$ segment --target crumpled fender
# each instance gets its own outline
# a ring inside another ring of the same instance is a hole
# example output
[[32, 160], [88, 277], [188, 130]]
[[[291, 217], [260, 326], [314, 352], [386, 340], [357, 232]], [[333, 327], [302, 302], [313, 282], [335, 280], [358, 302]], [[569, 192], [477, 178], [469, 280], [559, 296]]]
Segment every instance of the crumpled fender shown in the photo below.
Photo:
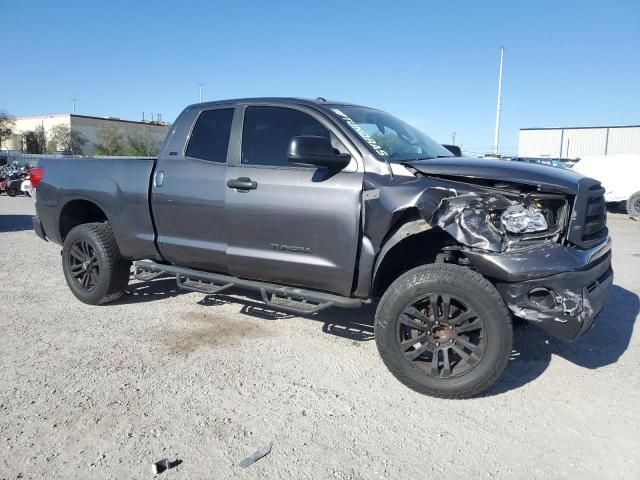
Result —
[[489, 223], [488, 214], [492, 209], [505, 208], [513, 203], [505, 197], [478, 185], [466, 184], [445, 179], [421, 176], [417, 177], [407, 170], [405, 175], [397, 175], [393, 181], [386, 177], [368, 174], [363, 194], [363, 244], [358, 263], [358, 280], [355, 295], [366, 297], [369, 293], [376, 270], [386, 255], [399, 240], [423, 231], [426, 226], [417, 222], [409, 227], [402, 228], [401, 219], [408, 210], [417, 209], [420, 217], [430, 227], [439, 227], [462, 245], [494, 252], [503, 252], [505, 241], [497, 230]]
[[432, 227], [439, 226], [462, 245], [494, 252], [504, 251], [504, 238], [490, 223], [488, 216], [491, 210], [507, 208], [514, 203], [505, 196], [477, 185], [454, 183], [448, 180], [423, 177], [416, 179], [413, 175], [411, 179], [401, 183], [371, 185], [363, 194], [365, 236], [370, 238], [374, 250], [377, 254], [388, 239], [388, 234], [407, 210], [416, 207], [420, 216]]
[[460, 243], [469, 247], [498, 252], [503, 251], [504, 238], [489, 221], [489, 213], [493, 210], [508, 208], [514, 203], [502, 195], [485, 193], [470, 193], [457, 196], [443, 198], [430, 217], [424, 217], [430, 224], [438, 226], [447, 232]]

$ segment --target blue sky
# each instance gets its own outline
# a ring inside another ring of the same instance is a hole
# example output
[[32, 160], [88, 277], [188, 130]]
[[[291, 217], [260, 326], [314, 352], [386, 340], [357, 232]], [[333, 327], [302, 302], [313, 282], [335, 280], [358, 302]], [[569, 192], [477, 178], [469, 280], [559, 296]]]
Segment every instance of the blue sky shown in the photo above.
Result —
[[640, 0], [582, 1], [384, 1], [378, 2], [320, 1], [146, 2], [30, 1], [0, 0], [3, 62], [0, 77], [0, 107], [15, 115], [70, 112], [72, 96], [79, 99], [79, 113], [139, 120], [142, 111], [160, 113], [171, 122], [185, 105], [197, 101], [197, 82], [205, 82], [205, 100], [250, 96], [317, 96], [360, 103], [380, 108], [406, 119], [440, 142], [450, 142], [453, 130], [464, 151], [475, 153], [488, 152], [493, 142], [499, 47], [506, 46], [500, 150], [515, 153], [519, 128], [537, 126], [640, 124]]

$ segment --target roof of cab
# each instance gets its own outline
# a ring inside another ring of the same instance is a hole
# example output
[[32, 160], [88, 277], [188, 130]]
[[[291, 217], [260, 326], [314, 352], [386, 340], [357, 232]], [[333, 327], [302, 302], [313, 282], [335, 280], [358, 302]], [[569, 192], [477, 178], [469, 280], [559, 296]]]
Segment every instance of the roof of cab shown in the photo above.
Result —
[[291, 97], [256, 97], [254, 98], [244, 98], [221, 100], [191, 104], [186, 108], [195, 108], [212, 107], [220, 105], [252, 104], [275, 103], [287, 103], [325, 108], [329, 105], [361, 106], [353, 103], [329, 100], [319, 97], [315, 99]]

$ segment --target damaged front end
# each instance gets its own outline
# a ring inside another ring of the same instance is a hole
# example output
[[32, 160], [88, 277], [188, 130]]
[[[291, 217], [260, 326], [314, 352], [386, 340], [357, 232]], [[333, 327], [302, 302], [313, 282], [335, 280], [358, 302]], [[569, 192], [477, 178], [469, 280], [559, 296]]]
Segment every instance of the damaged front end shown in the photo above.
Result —
[[491, 279], [514, 315], [539, 325], [549, 334], [565, 340], [572, 340], [584, 333], [590, 328], [595, 317], [605, 305], [613, 279], [613, 272], [611, 268], [611, 243], [609, 239], [603, 243], [590, 249], [580, 249], [556, 243], [542, 243], [536, 245], [513, 247], [501, 253], [492, 253], [475, 250], [464, 250], [464, 255], [479, 272]]
[[[448, 198], [443, 198], [429, 220], [432, 225], [436, 225], [446, 231], [461, 244], [471, 248], [476, 248], [496, 252], [504, 251], [514, 245], [544, 241], [556, 242], [561, 240], [567, 225], [569, 205], [565, 196], [550, 194], [542, 194], [533, 192], [523, 193], [474, 192]], [[515, 221], [505, 220], [506, 215], [519, 218]], [[537, 222], [532, 228], [528, 223]], [[529, 217], [535, 217], [532, 221]]]
[[[435, 208], [421, 208], [421, 215], [433, 226], [438, 226], [460, 244], [459, 256], [466, 263], [492, 281], [514, 315], [539, 325], [549, 334], [565, 340], [572, 340], [587, 331], [606, 302], [613, 279], [611, 264], [611, 245], [606, 228], [606, 212], [604, 202], [598, 196], [602, 190], [598, 183], [590, 179], [576, 179], [574, 190], [541, 184], [531, 185], [523, 181], [519, 183], [458, 175], [437, 175], [409, 165], [414, 172], [431, 178], [438, 177], [454, 187], [445, 193], [439, 189], [439, 202]], [[426, 189], [422, 195], [434, 199], [433, 189]], [[426, 201], [418, 205], [434, 204]]]

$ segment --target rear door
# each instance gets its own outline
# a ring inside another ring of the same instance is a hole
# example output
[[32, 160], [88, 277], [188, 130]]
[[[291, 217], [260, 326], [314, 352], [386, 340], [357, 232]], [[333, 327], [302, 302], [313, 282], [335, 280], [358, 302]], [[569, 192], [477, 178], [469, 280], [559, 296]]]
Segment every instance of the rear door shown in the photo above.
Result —
[[[236, 276], [330, 291], [345, 295], [351, 292], [359, 239], [360, 207], [363, 173], [359, 154], [342, 133], [321, 114], [307, 107], [276, 104], [245, 106], [241, 115], [243, 122], [241, 144], [235, 157], [231, 158], [227, 173], [226, 199], [228, 236], [227, 261], [230, 273]], [[288, 163], [287, 152], [291, 138], [300, 135], [318, 135], [328, 137], [336, 149], [352, 155], [352, 163], [343, 171], [334, 174], [325, 168], [300, 166]], [[238, 181], [244, 182], [248, 188], [236, 188]]]
[[169, 146], [158, 161], [152, 188], [152, 201], [154, 218], [156, 223], [158, 247], [164, 259], [175, 264], [219, 272], [227, 272], [226, 254], [227, 238], [225, 208], [225, 171], [234, 112], [234, 107], [223, 106], [218, 108], [190, 111], [185, 112], [178, 122], [184, 122], [188, 125], [177, 126], [187, 131], [173, 133], [173, 137], [186, 137], [187, 141], [177, 145], [169, 140]]

